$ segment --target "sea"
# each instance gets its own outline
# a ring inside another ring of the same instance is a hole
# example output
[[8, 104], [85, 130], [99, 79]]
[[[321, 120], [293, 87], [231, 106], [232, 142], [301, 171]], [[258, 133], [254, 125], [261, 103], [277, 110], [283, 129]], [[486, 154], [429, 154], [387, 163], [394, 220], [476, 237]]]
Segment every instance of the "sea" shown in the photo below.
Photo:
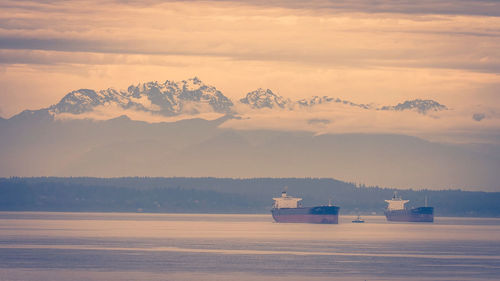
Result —
[[136, 213], [71, 213], [49, 212], [0, 212], [0, 280], [37, 280], [194, 280], [362, 280], [500, 280], [500, 218], [466, 218], [436, 217], [434, 223], [412, 223], [388, 222], [382, 216], [364, 216], [365, 223], [351, 223], [355, 216], [341, 216], [339, 225], [274, 223], [270, 214], [158, 214]]

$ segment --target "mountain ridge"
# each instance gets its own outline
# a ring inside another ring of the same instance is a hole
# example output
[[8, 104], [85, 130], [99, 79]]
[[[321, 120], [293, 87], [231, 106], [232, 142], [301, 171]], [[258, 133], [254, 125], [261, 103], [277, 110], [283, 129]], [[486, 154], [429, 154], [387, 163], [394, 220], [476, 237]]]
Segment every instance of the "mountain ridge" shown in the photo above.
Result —
[[383, 110], [390, 110], [401, 111], [410, 109], [414, 109], [419, 113], [423, 114], [427, 114], [427, 112], [431, 111], [435, 112], [443, 110], [448, 110], [448, 108], [444, 105], [432, 100], [428, 100], [416, 99], [415, 100], [407, 101], [400, 103], [395, 106], [384, 106], [378, 109]]
[[[10, 118], [27, 117], [31, 115], [35, 115], [41, 118], [52, 118], [60, 114], [80, 115], [93, 112], [100, 108], [106, 111], [106, 107], [115, 106], [125, 111], [132, 110], [149, 113], [160, 116], [196, 115], [207, 112], [234, 115], [239, 113], [234, 102], [215, 87], [204, 83], [197, 76], [186, 80], [176, 81], [167, 80], [163, 82], [153, 81], [131, 85], [125, 90], [118, 90], [111, 88], [97, 91], [90, 89], [81, 89], [69, 92], [56, 104], [37, 110], [25, 110]], [[318, 105], [333, 104], [341, 104], [367, 110], [399, 111], [413, 111], [423, 115], [432, 112], [448, 110], [448, 107], [433, 100], [416, 99], [408, 100], [393, 106], [384, 106], [378, 107], [372, 104], [360, 104], [338, 98], [327, 96], [314, 96], [293, 100], [284, 97], [268, 89], [259, 88], [247, 93], [244, 98], [238, 99], [238, 103], [255, 110], [266, 109], [276, 109], [293, 111], [300, 108], [313, 108]]]
[[188, 108], [188, 103], [193, 102], [208, 105], [214, 112], [225, 113], [229, 113], [233, 103], [219, 91], [214, 87], [203, 83], [196, 77], [176, 82], [168, 80], [162, 83], [154, 81], [129, 86], [126, 91], [122, 90], [120, 91], [110, 88], [104, 90], [96, 91], [88, 89], [82, 89], [70, 92], [58, 103], [48, 108], [49, 112], [79, 114], [91, 111], [98, 106], [115, 105], [124, 109], [132, 109], [149, 112], [166, 116], [178, 115], [186, 111], [192, 114], [198, 113], [198, 108]]

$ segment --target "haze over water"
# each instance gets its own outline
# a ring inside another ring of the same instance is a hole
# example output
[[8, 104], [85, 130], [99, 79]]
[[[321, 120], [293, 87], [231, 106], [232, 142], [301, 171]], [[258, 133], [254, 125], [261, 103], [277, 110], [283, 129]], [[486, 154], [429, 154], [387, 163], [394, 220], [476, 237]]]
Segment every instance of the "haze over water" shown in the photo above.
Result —
[[[500, 280], [500, 51], [500, 0], [463, 1], [271, 0], [61, 1], [0, 0], [0, 239], [0, 281], [125, 280], [313, 280]], [[397, 190], [410, 202], [407, 207], [422, 206], [425, 197], [437, 209], [435, 223], [390, 223], [380, 216], [365, 217], [366, 224], [352, 224], [352, 216], [341, 216], [339, 225], [275, 224], [268, 211], [271, 200], [285, 188], [311, 206], [323, 204], [333, 197], [343, 213], [381, 214], [385, 201]], [[174, 213], [267, 213], [255, 215], [161, 214]], [[438, 217], [443, 215], [495, 217], [490, 219]], [[155, 213], [86, 213], [82, 211]]]
[[0, 280], [287, 280], [495, 280], [500, 274], [500, 219], [456, 218], [437, 217], [434, 224], [416, 223], [387, 223], [383, 217], [371, 216], [365, 218], [366, 224], [353, 224], [351, 216], [342, 216], [338, 225], [292, 224], [273, 223], [270, 215], [141, 214], [131, 213], [18, 213], [0, 212]]

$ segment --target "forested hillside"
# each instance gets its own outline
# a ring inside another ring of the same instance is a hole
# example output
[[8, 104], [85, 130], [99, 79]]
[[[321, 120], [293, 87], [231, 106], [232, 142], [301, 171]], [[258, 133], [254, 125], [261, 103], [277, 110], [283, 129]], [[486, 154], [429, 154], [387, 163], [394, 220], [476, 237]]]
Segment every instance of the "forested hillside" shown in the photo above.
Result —
[[[211, 213], [268, 213], [272, 204], [272, 197], [279, 196], [282, 190], [287, 186], [289, 195], [303, 198], [303, 206], [327, 204], [329, 200], [341, 207], [341, 214], [382, 214], [385, 204], [384, 199], [390, 199], [395, 189], [387, 188], [361, 186], [332, 179], [314, 178], [265, 178], [243, 179], [216, 178], [60, 178], [40, 177], [42, 178], [0, 178], [0, 210], [5, 211], [102, 211], [125, 212], [192, 212]], [[430, 206], [435, 206], [436, 216], [479, 216], [500, 217], [500, 192], [475, 192], [456, 190], [433, 191], [429, 190], [397, 190], [404, 199], [410, 200], [409, 206], [423, 206], [426, 195]]]

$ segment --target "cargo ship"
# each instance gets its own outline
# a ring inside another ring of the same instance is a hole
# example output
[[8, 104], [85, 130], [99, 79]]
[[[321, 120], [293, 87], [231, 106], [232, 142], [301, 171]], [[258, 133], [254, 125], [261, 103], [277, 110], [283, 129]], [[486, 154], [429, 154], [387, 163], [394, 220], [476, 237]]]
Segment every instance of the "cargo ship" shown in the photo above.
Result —
[[282, 192], [281, 197], [273, 198], [274, 204], [271, 212], [274, 220], [279, 223], [308, 223], [331, 224], [338, 224], [339, 207], [330, 204], [326, 206], [302, 207], [301, 202], [302, 198], [288, 196], [286, 190]]
[[424, 207], [419, 207], [408, 209], [403, 206], [410, 200], [402, 200], [402, 198], [397, 196], [397, 193], [395, 192], [391, 200], [385, 200], [388, 204], [388, 205], [384, 213], [388, 221], [405, 222], [434, 222], [434, 207], [427, 207], [427, 199], [424, 201], [426, 202]]

